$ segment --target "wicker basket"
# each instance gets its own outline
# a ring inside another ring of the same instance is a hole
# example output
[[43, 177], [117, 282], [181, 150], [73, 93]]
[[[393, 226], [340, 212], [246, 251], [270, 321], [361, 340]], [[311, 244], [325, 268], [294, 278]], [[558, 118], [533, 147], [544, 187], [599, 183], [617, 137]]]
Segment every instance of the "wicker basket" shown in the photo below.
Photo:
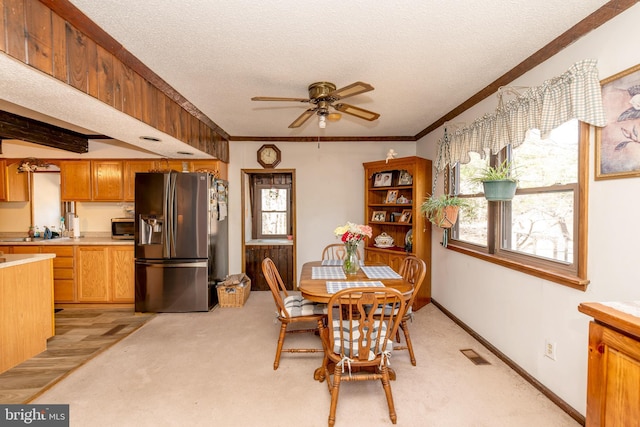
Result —
[[244, 274], [229, 275], [225, 280], [217, 285], [218, 303], [220, 307], [242, 307], [248, 299], [251, 288], [251, 281], [249, 277]]

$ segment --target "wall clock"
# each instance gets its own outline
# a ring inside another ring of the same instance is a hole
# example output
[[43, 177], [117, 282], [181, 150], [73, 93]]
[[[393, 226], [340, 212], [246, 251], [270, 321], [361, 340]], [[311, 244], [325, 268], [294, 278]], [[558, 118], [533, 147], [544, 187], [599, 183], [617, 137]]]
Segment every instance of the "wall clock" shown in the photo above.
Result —
[[257, 154], [257, 162], [265, 168], [273, 168], [279, 164], [281, 160], [281, 152], [275, 145], [271, 144], [266, 144], [258, 149]]

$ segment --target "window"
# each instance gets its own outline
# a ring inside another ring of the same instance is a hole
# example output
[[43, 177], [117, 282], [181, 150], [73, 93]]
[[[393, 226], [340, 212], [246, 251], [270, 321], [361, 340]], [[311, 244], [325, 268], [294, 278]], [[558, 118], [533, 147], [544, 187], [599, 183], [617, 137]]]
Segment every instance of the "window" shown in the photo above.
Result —
[[255, 186], [256, 201], [255, 205], [256, 209], [255, 217], [256, 221], [255, 234], [257, 239], [280, 238], [286, 237], [291, 231], [290, 199], [290, 185], [261, 185], [259, 184]]
[[[588, 141], [588, 127], [574, 119], [553, 130], [546, 139], [540, 139], [537, 130], [530, 131], [527, 140], [515, 148], [508, 146], [496, 155], [483, 159], [476, 153], [470, 153], [472, 162], [462, 165], [458, 164], [454, 167], [453, 184], [458, 195], [468, 201], [469, 207], [461, 210], [458, 222], [453, 230], [448, 247], [534, 275], [582, 289], [588, 284], [586, 277], [586, 192], [588, 177], [586, 161]], [[486, 166], [487, 162], [494, 164], [500, 163], [506, 159], [512, 163], [519, 182], [515, 198], [509, 202], [488, 202], [484, 199], [482, 185], [471, 180], [478, 169]]]

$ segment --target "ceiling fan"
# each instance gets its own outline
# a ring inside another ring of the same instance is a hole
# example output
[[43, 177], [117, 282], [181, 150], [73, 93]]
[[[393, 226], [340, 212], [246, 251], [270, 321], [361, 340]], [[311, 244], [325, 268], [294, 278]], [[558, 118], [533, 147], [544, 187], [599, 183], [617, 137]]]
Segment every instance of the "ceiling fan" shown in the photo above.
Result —
[[[377, 113], [360, 108], [352, 105], [335, 102], [345, 98], [373, 90], [374, 88], [370, 84], [358, 81], [342, 88], [337, 89], [335, 84], [328, 82], [320, 82], [312, 83], [308, 88], [309, 98], [262, 97], [254, 97], [250, 99], [253, 101], [284, 101], [301, 102], [313, 104], [313, 106], [304, 112], [287, 127], [292, 128], [297, 128], [304, 124], [309, 118], [315, 114], [319, 116], [319, 126], [323, 129], [326, 125], [326, 120], [335, 121], [340, 119], [342, 112], [365, 120], [372, 121], [376, 120], [380, 115]], [[330, 108], [339, 112], [330, 112]]]

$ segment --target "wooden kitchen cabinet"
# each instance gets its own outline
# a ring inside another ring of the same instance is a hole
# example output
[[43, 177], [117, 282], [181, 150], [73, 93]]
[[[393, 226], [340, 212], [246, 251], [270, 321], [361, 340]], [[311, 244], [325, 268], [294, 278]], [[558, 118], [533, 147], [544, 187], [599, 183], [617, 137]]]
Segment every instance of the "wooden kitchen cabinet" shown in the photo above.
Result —
[[91, 161], [87, 160], [62, 160], [60, 163], [60, 179], [61, 201], [92, 201], [91, 171]]
[[75, 251], [76, 263], [77, 302], [86, 303], [92, 302], [111, 303], [115, 302], [122, 303], [134, 303], [134, 248], [130, 246], [77, 246]]
[[59, 303], [71, 303], [76, 301], [76, 294], [74, 264], [74, 246], [41, 246], [41, 253], [53, 253], [57, 256], [53, 259], [54, 289], [54, 302]]
[[0, 201], [15, 202], [30, 201], [29, 184], [29, 173], [24, 173], [18, 172], [19, 163], [15, 162], [8, 165], [5, 159], [0, 160]]
[[152, 160], [130, 160], [124, 162], [124, 201], [134, 201], [135, 197], [135, 174], [139, 172], [148, 172], [156, 168], [156, 162]]
[[122, 201], [124, 198], [123, 173], [123, 161], [101, 160], [99, 161], [91, 161], [92, 181], [92, 201]]
[[110, 302], [133, 303], [135, 298], [135, 294], [134, 271], [135, 267], [134, 260], [134, 247], [126, 246], [113, 246], [108, 249], [109, 253], [110, 287]]
[[245, 273], [251, 280], [252, 290], [269, 291], [269, 286], [262, 272], [262, 261], [267, 257], [271, 258], [276, 266], [287, 289], [292, 290], [297, 282], [293, 268], [293, 245], [245, 245]]
[[587, 400], [587, 413], [585, 426], [589, 427], [640, 426], [640, 356], [640, 317], [629, 313], [638, 313], [638, 303], [620, 304], [614, 307], [598, 303], [581, 303], [578, 310], [594, 318], [589, 325]]
[[109, 275], [110, 271], [108, 267], [108, 247], [104, 246], [76, 246], [75, 252], [76, 264], [77, 302], [109, 302], [110, 297], [109, 288]]

